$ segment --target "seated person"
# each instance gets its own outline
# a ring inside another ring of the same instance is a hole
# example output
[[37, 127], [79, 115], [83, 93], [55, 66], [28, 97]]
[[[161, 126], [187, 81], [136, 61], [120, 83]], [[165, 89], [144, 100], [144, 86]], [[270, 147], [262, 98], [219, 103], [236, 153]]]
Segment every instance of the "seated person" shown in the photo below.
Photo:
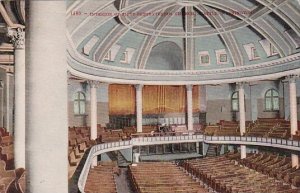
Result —
[[162, 123], [159, 127], [159, 132], [167, 132], [168, 130], [168, 125], [167, 127], [166, 123]]

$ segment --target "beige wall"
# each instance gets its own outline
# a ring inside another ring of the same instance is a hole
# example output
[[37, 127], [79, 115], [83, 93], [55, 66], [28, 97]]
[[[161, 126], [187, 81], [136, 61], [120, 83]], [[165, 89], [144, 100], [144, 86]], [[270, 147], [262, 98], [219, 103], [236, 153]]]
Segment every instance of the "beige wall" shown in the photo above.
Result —
[[108, 103], [100, 102], [98, 102], [97, 109], [98, 107], [97, 111], [98, 109], [98, 116], [97, 118], [98, 124], [102, 124], [100, 125], [105, 126], [108, 122], [109, 124], [109, 107]]
[[[71, 101], [69, 101], [68, 106], [68, 110], [69, 126], [90, 126], [90, 103], [91, 102], [87, 101], [86, 106], [86, 115], [74, 115], [73, 107], [74, 103]], [[98, 114], [97, 116], [97, 120], [98, 124], [104, 125], [109, 122], [109, 114], [108, 103], [100, 102], [98, 102], [97, 107]]]
[[[234, 114], [236, 114], [236, 120], [239, 120], [239, 112], [233, 112], [231, 109], [231, 100], [227, 99], [228, 100], [223, 99], [225, 100], [217, 99], [219, 100], [211, 100], [207, 101], [207, 123], [213, 124], [217, 123], [221, 120], [225, 120], [229, 121], [233, 120]], [[246, 121], [251, 120], [251, 110], [250, 99], [246, 99], [245, 101], [246, 105], [246, 109], [245, 107], [246, 113]]]
[[206, 116], [207, 122], [208, 123], [214, 124], [218, 122], [220, 121], [218, 120], [228, 120], [228, 121], [232, 119], [231, 104], [232, 103], [228, 100], [223, 100], [220, 99], [216, 100], [211, 100], [207, 101], [207, 109], [206, 107], [207, 112]]
[[[262, 81], [250, 86], [246, 83], [245, 88], [246, 117], [247, 121], [255, 120], [258, 118], [270, 118], [279, 117], [284, 118], [286, 112], [282, 91], [284, 90], [278, 86], [278, 81]], [[221, 120], [232, 120], [234, 113], [236, 113], [236, 120], [239, 120], [239, 113], [231, 111], [231, 96], [233, 92], [237, 90], [235, 84], [226, 84], [222, 85], [209, 85], [204, 87], [200, 93], [199, 99], [200, 101], [202, 111], [206, 113], [206, 117], [207, 123], [215, 124]], [[89, 88], [76, 83], [72, 83], [69, 88], [69, 126], [77, 126], [90, 125], [90, 117]], [[99, 87], [97, 92], [98, 102], [98, 123], [104, 125], [109, 122], [108, 92], [108, 86], [103, 86]], [[279, 89], [280, 95], [280, 112], [268, 112], [264, 110], [264, 93], [271, 88]], [[81, 91], [85, 93], [87, 98], [86, 112], [87, 116], [77, 116], [73, 114], [73, 94], [78, 91]], [[176, 115], [165, 115], [168, 117], [176, 117]], [[300, 95], [299, 90], [300, 85], [297, 91], [298, 96]], [[298, 105], [298, 112], [300, 112], [300, 105]], [[298, 113], [298, 119], [300, 119], [300, 113]], [[284, 91], [288, 93], [288, 90]], [[252, 98], [252, 104], [250, 103]], [[299, 86], [300, 82], [298, 82]]]
[[265, 104], [264, 99], [258, 99], [257, 101], [258, 117], [261, 118], [275, 118], [279, 117], [284, 118], [283, 113], [284, 109], [283, 108], [283, 101], [284, 100], [280, 99], [280, 108], [279, 112], [273, 112], [265, 111]]
[[[256, 120], [258, 118], [273, 118], [278, 117], [284, 118], [285, 112], [285, 106], [283, 98], [282, 90], [279, 86], [280, 82], [278, 81], [262, 81], [260, 82], [252, 83], [252, 85], [246, 84], [244, 87], [245, 91], [246, 115], [246, 121]], [[219, 120], [232, 120], [233, 114], [231, 110], [231, 96], [233, 92], [237, 90], [235, 84], [225, 84], [223, 85], [215, 85], [207, 86], [206, 93], [206, 103], [207, 107], [206, 109], [207, 123], [211, 123], [213, 124], [219, 122]], [[267, 90], [273, 88], [279, 90], [280, 100], [280, 108], [279, 112], [269, 112], [265, 111], [264, 95]], [[239, 120], [238, 112], [236, 112], [236, 120]]]

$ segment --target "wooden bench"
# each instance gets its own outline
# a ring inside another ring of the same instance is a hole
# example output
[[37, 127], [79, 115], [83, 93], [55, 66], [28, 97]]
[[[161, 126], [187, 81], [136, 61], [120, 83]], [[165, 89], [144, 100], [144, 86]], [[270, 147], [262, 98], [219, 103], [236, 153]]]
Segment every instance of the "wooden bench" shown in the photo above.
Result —
[[6, 163], [4, 161], [0, 160], [0, 192], [2, 192], [6, 193], [10, 184], [15, 180], [16, 176], [15, 171], [13, 170], [6, 170]]
[[86, 181], [85, 190], [86, 193], [117, 193], [116, 186], [114, 179], [114, 174], [116, 170], [115, 167], [117, 167], [115, 162], [100, 162], [100, 165], [97, 166], [91, 169], [89, 173]]
[[209, 191], [203, 188], [195, 181], [189, 176], [184, 173], [179, 167], [172, 163], [168, 162], [148, 162], [146, 163], [140, 163], [136, 166], [130, 166], [129, 171], [129, 176], [133, 185], [135, 192], [140, 193], [162, 192], [167, 193], [167, 192], [171, 193], [176, 192], [193, 192], [198, 193], [207, 192]]
[[[268, 176], [260, 172], [256, 171], [252, 169], [257, 169], [264, 172], [264, 168], [275, 169], [284, 166], [291, 160], [277, 155], [260, 153], [262, 154], [249, 154], [246, 159], [240, 160], [236, 159], [235, 153], [228, 156], [223, 156], [215, 158], [209, 158], [190, 160], [185, 161], [182, 166], [186, 171], [211, 187], [214, 191], [221, 192], [270, 192], [300, 192], [300, 188], [296, 191], [289, 185], [285, 184], [285, 182], [295, 185], [299, 183], [300, 170], [292, 170], [284, 174], [285, 181], [276, 181], [274, 177]], [[247, 164], [253, 168], [241, 167], [240, 163]], [[241, 162], [237, 164], [236, 160]]]

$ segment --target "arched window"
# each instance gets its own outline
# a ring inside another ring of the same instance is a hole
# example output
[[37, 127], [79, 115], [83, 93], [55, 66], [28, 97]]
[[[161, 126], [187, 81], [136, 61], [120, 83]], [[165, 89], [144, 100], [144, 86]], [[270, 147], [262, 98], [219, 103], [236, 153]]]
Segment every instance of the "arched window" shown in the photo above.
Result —
[[86, 98], [84, 93], [82, 92], [77, 92], [76, 94], [75, 92], [74, 99], [74, 114], [77, 115], [84, 115], [85, 113]]
[[278, 111], [279, 109], [279, 96], [278, 91], [274, 89], [269, 89], [271, 90], [267, 90], [265, 94], [265, 110], [268, 111]]
[[238, 91], [237, 91], [233, 93], [231, 99], [232, 112], [233, 111], [239, 111], [239, 98]]

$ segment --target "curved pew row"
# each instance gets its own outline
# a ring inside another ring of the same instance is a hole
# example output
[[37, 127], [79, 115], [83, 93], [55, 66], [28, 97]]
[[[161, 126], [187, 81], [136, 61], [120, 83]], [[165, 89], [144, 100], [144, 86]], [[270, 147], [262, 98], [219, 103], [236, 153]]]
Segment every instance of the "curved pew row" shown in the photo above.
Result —
[[69, 171], [69, 177], [70, 179], [73, 175], [83, 156], [86, 150], [92, 146], [96, 144], [95, 140], [90, 140], [90, 131], [88, 127], [69, 127], [69, 144], [68, 151]]
[[[257, 120], [253, 122], [249, 121], [246, 121], [246, 128], [247, 126], [246, 133], [243, 135], [247, 136], [260, 137], [281, 138], [286, 139], [290, 138], [291, 134], [290, 125], [290, 121], [287, 121], [283, 119], [277, 118], [258, 118]], [[217, 136], [240, 136], [239, 122], [233, 121], [226, 121], [222, 120], [216, 125], [210, 125], [206, 126], [204, 134], [208, 135]], [[297, 136], [293, 136], [293, 139], [298, 140]]]
[[4, 161], [0, 160], [0, 192], [3, 193], [21, 193], [25, 192], [25, 171], [23, 168], [19, 168], [15, 170], [6, 170], [6, 164]]
[[256, 154], [251, 154], [245, 159], [237, 161], [242, 165], [255, 170], [278, 180], [284, 181], [284, 182], [292, 185], [296, 187], [300, 187], [300, 168], [295, 168], [292, 167], [291, 158], [289, 157], [280, 156], [268, 153], [260, 153]]
[[271, 174], [273, 171], [282, 167], [290, 165], [290, 160], [291, 159], [270, 154], [255, 154], [249, 155], [247, 159], [241, 160], [238, 159], [239, 155], [235, 154], [229, 155], [220, 157], [199, 159], [185, 161], [182, 166], [186, 171], [196, 177], [209, 186], [216, 192], [227, 193], [238, 193], [242, 192], [253, 193], [299, 193], [300, 189], [294, 187], [287, 183], [287, 182], [295, 184], [291, 181], [291, 174], [287, 174], [282, 178], [289, 178], [288, 180], [284, 180], [281, 178], [275, 178]]
[[5, 130], [4, 128], [0, 128], [0, 160], [2, 160], [4, 161], [6, 165], [6, 169], [9, 170], [15, 169], [14, 168], [14, 153], [13, 148], [14, 150], [13, 143], [13, 138], [10, 134], [10, 133]]
[[167, 162], [149, 162], [145, 163], [138, 163], [137, 165], [129, 166], [129, 176], [132, 182], [133, 187], [136, 193], [206, 193], [209, 191], [201, 187], [199, 183], [192, 179], [192, 177], [185, 173], [181, 168], [177, 166], [173, 163]]
[[91, 169], [88, 176], [85, 187], [85, 192], [88, 193], [117, 193], [116, 185], [115, 182], [114, 175], [117, 171], [118, 165], [114, 162], [99, 162], [99, 165]]
[[5, 128], [0, 128], [0, 193], [23, 193], [25, 190], [25, 179], [25, 169], [23, 168], [19, 168], [15, 169], [14, 162], [14, 154], [13, 137], [9, 134], [11, 133], [7, 132]]

